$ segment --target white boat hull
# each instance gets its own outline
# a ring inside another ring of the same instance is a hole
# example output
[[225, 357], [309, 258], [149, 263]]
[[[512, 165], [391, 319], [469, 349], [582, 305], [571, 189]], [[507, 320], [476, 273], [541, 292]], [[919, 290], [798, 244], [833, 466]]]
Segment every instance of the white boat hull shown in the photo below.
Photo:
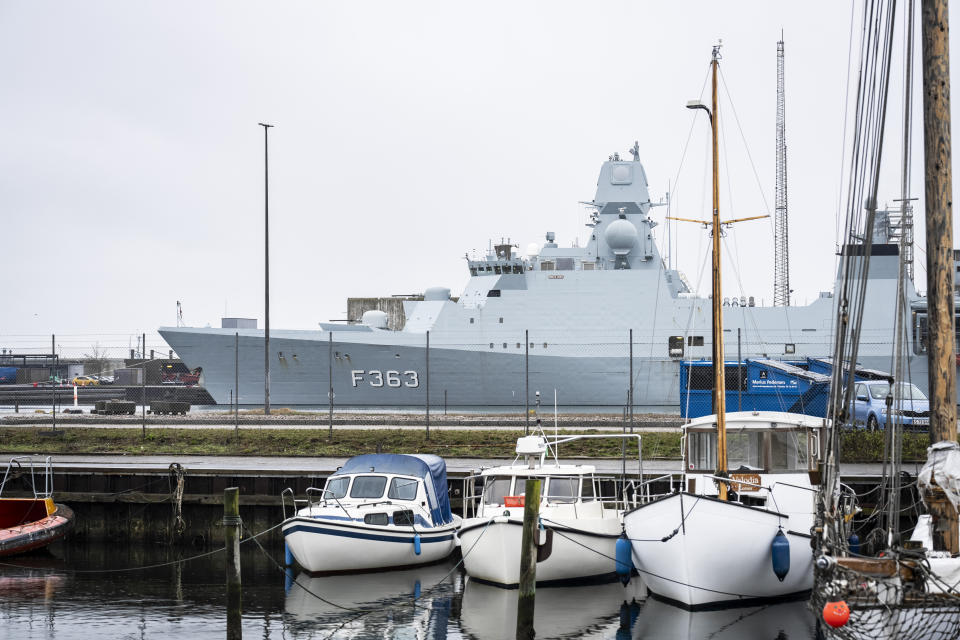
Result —
[[[615, 569], [615, 543], [621, 532], [620, 520], [616, 517], [601, 518], [551, 519], [552, 536], [548, 530], [541, 533], [543, 544], [550, 544], [550, 555], [537, 563], [536, 576], [538, 584], [556, 582], [613, 578]], [[488, 518], [466, 519], [459, 534], [461, 551], [464, 557], [464, 567], [469, 577], [498, 585], [510, 587], [519, 585], [522, 530], [522, 515], [496, 516], [488, 525]]]
[[[285, 521], [282, 528], [286, 543], [297, 562], [306, 570], [313, 573], [367, 571], [420, 565], [439, 561], [449, 556], [456, 546], [455, 533], [462, 520], [457, 516], [450, 525], [426, 529], [419, 527], [366, 525], [361, 522], [343, 521], [297, 516]], [[417, 533], [420, 537], [420, 554], [416, 553], [414, 538]]]
[[[624, 520], [627, 534], [631, 540], [634, 563], [651, 592], [657, 596], [690, 608], [739, 604], [797, 597], [813, 588], [813, 559], [808, 532], [790, 531], [790, 517], [771, 511], [686, 493], [678, 493], [644, 505], [626, 514]], [[773, 572], [771, 544], [781, 525], [790, 545], [790, 570], [781, 582]], [[676, 530], [675, 534], [666, 541], [661, 541]]]

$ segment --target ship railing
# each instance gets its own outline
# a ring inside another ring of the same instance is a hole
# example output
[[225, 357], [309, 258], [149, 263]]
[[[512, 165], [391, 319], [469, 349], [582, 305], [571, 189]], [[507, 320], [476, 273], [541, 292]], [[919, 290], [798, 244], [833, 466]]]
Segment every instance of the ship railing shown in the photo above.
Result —
[[[540, 496], [544, 506], [570, 505], [574, 512], [575, 517], [579, 517], [579, 511], [587, 504], [600, 503], [602, 516], [614, 517], [613, 513], [638, 505], [641, 496], [640, 485], [634, 480], [624, 478], [618, 475], [558, 475], [554, 474], [540, 475], [534, 473], [529, 477], [538, 477], [543, 480], [550, 479], [545, 492]], [[473, 475], [464, 479], [463, 518], [477, 517], [482, 507], [484, 475]], [[563, 486], [555, 480], [568, 480], [589, 483], [593, 490], [585, 493], [582, 486], [578, 486], [579, 494], [573, 495], [568, 491], [553, 491], [554, 487]], [[518, 481], [528, 476], [518, 476]]]
[[0, 484], [0, 497], [9, 482], [22, 477], [29, 477], [29, 485], [35, 499], [43, 499], [52, 497], [53, 491], [52, 457], [48, 455], [43, 462], [43, 489], [38, 489], [37, 481], [36, 458], [32, 456], [20, 456], [11, 458]]
[[[670, 495], [682, 489], [683, 483], [683, 474], [678, 472], [665, 474], [637, 483], [634, 499], [636, 504], [641, 504], [649, 502], [666, 495]], [[652, 493], [652, 486], [657, 483], [661, 483], [665, 481], [669, 483], [670, 491], [659, 493]]]

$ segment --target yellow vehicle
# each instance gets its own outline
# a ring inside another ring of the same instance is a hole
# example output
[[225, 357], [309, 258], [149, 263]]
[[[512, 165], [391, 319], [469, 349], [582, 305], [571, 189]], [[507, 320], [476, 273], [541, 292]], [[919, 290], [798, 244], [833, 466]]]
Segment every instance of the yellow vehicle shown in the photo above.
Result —
[[99, 385], [99, 380], [94, 377], [85, 375], [81, 375], [74, 378], [72, 383], [77, 386], [84, 386]]

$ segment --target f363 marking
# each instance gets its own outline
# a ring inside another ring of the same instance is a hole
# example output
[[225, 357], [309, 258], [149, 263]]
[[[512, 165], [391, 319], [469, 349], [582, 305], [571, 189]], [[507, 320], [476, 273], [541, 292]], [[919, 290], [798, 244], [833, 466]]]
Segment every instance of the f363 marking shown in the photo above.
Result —
[[413, 370], [402, 371], [390, 370], [385, 371], [377, 370], [351, 370], [351, 381], [353, 387], [357, 387], [362, 383], [366, 383], [375, 388], [389, 387], [394, 388], [404, 387], [415, 388], [419, 386], [419, 381], [418, 372]]

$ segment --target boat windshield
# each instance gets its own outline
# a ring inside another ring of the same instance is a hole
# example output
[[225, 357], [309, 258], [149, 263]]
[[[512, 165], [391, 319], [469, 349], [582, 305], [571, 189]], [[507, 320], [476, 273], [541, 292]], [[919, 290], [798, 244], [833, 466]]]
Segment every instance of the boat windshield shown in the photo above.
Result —
[[398, 500], [415, 500], [416, 498], [418, 481], [414, 479], [410, 478], [395, 477], [391, 481], [388, 493], [388, 498]]
[[511, 479], [510, 477], [488, 477], [484, 483], [483, 496], [483, 500], [484, 504], [493, 505], [499, 505], [503, 504], [503, 497], [509, 494]]
[[338, 477], [330, 478], [327, 482], [325, 487], [324, 498], [340, 499], [346, 496], [347, 491], [350, 479], [347, 475]]
[[355, 476], [353, 484], [350, 493], [350, 498], [380, 498], [383, 496], [387, 478], [384, 476]]
[[577, 500], [579, 485], [579, 478], [565, 478], [551, 477], [547, 488], [546, 497], [549, 502], [572, 503]]
[[[775, 429], [756, 430], [743, 429], [727, 431], [727, 469], [732, 472], [741, 471], [757, 471], [776, 472], [805, 471], [809, 468], [808, 435], [807, 430]], [[717, 436], [715, 431], [688, 433], [687, 470], [716, 470], [716, 460]]]

